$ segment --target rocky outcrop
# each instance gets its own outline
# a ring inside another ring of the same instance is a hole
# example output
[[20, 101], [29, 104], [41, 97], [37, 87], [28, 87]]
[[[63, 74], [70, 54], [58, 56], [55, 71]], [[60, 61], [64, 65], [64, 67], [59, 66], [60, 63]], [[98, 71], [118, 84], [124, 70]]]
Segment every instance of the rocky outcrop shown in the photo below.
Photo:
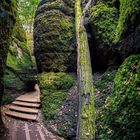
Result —
[[8, 88], [12, 88], [21, 89], [25, 88], [25, 85], [27, 81], [29, 78], [30, 74], [26, 72], [28, 71], [32, 68], [32, 64], [31, 55], [27, 46], [26, 34], [23, 28], [19, 18], [18, 17], [13, 31], [13, 33], [12, 42], [9, 48], [7, 60], [7, 65], [4, 78], [5, 87]]
[[[17, 1], [15, 0], [10, 1], [8, 0], [1, 0], [0, 3], [0, 108], [1, 106], [1, 102], [3, 94], [4, 87], [3, 80], [4, 72], [6, 64], [6, 60], [8, 51], [8, 47], [9, 47], [12, 34], [13, 27], [15, 23], [16, 19], [17, 5]], [[4, 134], [4, 131], [3, 126], [1, 115], [1, 107], [0, 109], [0, 137], [1, 139]]]
[[1, 101], [1, 97], [3, 93], [3, 77], [6, 64], [6, 60], [8, 51], [8, 47], [9, 47], [12, 34], [13, 27], [15, 23], [16, 19], [16, 14], [17, 8], [16, 10], [17, 5], [17, 1], [16, 0], [12, 1], [10, 1], [2, 0], [0, 3], [0, 103]]
[[34, 25], [34, 51], [36, 58], [37, 65], [39, 72], [48, 71], [52, 71], [56, 72], [61, 71], [70, 71], [72, 72], [76, 70], [76, 51], [74, 21], [74, 0], [49, 0], [51, 1], [46, 0], [42, 0], [39, 5], [36, 13]]
[[93, 49], [93, 61], [100, 62], [98, 63], [103, 62], [100, 64], [106, 67], [108, 67], [116, 65], [120, 65], [126, 57], [127, 57], [131, 54], [138, 53], [140, 53], [140, 22], [139, 18], [140, 12], [140, 6], [138, 0], [134, 1], [132, 0], [127, 1], [129, 2], [124, 2], [127, 0], [122, 0], [120, 1], [116, 0], [110, 1], [112, 0], [103, 0], [102, 2], [98, 2], [91, 8], [90, 13], [90, 29], [93, 31], [89, 34], [91, 34], [91, 38], [89, 38], [90, 42], [90, 46], [91, 52]]
[[40, 85], [41, 93], [41, 98], [42, 110], [44, 117], [44, 121], [48, 129], [49, 129], [53, 132], [69, 140], [75, 140], [76, 135], [77, 123], [78, 101], [77, 90], [77, 86], [75, 86], [76, 82], [76, 78], [74, 74], [70, 74], [62, 72], [56, 73], [51, 72], [47, 73], [44, 72], [44, 73], [39, 74], [38, 77]]

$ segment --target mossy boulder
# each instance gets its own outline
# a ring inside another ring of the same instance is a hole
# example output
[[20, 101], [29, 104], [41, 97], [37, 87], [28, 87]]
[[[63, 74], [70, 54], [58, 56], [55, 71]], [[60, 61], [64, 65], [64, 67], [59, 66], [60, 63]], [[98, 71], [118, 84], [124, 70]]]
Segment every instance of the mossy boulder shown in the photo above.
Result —
[[71, 92], [69, 91], [72, 87], [76, 85], [76, 76], [73, 74], [69, 74], [62, 72], [56, 73], [51, 72], [47, 73], [42, 73], [38, 75], [39, 83], [40, 83], [41, 95], [41, 99], [42, 109], [45, 119], [45, 123], [50, 129], [54, 131], [58, 134], [66, 138], [70, 138], [72, 139], [76, 134], [75, 135], [76, 127], [76, 122], [77, 106], [78, 106], [77, 101], [78, 101], [77, 94], [77, 89], [76, 91], [74, 87], [74, 91], [71, 90]]
[[34, 25], [34, 51], [39, 72], [48, 71], [52, 71], [56, 72], [63, 71], [76, 71], [76, 48], [75, 39], [74, 12], [74, 0], [56, 0], [54, 1], [42, 0], [39, 5], [36, 13]]
[[14, 27], [12, 41], [8, 51], [8, 55], [6, 65], [6, 69], [4, 79], [5, 87], [8, 88], [12, 88], [21, 89], [25, 88], [26, 81], [29, 79], [30, 74], [26, 72], [28, 71], [32, 68], [32, 64], [31, 55], [27, 46], [26, 34], [23, 28], [19, 18], [17, 18], [16, 23]]
[[98, 116], [99, 118], [100, 119], [96, 121], [101, 121], [100, 127], [99, 130], [100, 138], [103, 139], [116, 139], [118, 140], [139, 139], [140, 135], [139, 130], [140, 130], [140, 126], [138, 125], [140, 120], [140, 112], [139, 114], [140, 106], [140, 59], [140, 55], [132, 55], [126, 59], [120, 67], [116, 75], [114, 82], [114, 93], [112, 97], [108, 100], [107, 104], [103, 107]]
[[6, 60], [8, 51], [8, 47], [9, 47], [12, 35], [13, 27], [15, 23], [16, 19], [17, 7], [17, 0], [8, 1], [6, 0], [1, 0], [0, 5], [0, 104], [1, 102], [1, 98], [3, 91], [3, 77], [6, 64]]
[[[126, 58], [130, 55], [135, 53], [140, 53], [140, 17], [139, 19], [140, 11], [140, 5], [139, 0], [119, 0], [121, 1], [116, 0], [110, 1], [112, 0], [104, 0], [99, 2], [98, 2], [94, 5], [93, 6], [90, 11], [90, 24], [92, 32], [91, 35], [91, 39], [89, 40], [93, 40], [90, 44], [91, 52], [93, 49], [93, 55], [97, 55], [101, 62], [108, 67], [116, 65], [120, 65], [124, 60]], [[93, 56], [95, 60], [96, 58], [95, 57]]]

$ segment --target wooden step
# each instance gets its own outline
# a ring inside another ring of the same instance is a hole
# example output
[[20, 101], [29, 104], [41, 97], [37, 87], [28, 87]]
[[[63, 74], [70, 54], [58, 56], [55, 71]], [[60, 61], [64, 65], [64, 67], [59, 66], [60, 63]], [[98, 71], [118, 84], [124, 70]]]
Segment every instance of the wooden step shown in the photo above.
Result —
[[27, 96], [23, 97], [23, 96], [16, 98], [16, 101], [31, 102], [32, 103], [40, 103], [40, 99], [38, 98], [32, 97], [32, 98]]
[[40, 105], [41, 104], [34, 103], [30, 103], [18, 101], [15, 101], [11, 103], [13, 104], [21, 106], [32, 107], [37, 107], [37, 109]]
[[10, 116], [19, 118], [24, 119], [33, 120], [37, 120], [37, 115], [28, 114], [24, 113], [22, 113], [11, 111], [7, 111], [6, 114]]
[[37, 114], [39, 110], [37, 109], [31, 108], [23, 107], [12, 105], [8, 108], [11, 110], [19, 111], [19, 112], [32, 113], [36, 113]]

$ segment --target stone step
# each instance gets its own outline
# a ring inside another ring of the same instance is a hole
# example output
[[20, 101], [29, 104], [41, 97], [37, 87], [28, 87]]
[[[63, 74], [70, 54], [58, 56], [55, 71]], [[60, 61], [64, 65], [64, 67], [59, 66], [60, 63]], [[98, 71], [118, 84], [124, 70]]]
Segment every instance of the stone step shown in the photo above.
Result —
[[10, 116], [23, 119], [33, 120], [37, 120], [37, 115], [29, 114], [16, 112], [14, 111], [8, 111], [5, 113], [9, 116]]
[[30, 102], [33, 103], [40, 103], [40, 99], [36, 97], [31, 97], [25, 96], [21, 96], [17, 98], [16, 97], [16, 101]]
[[39, 110], [34, 108], [23, 107], [19, 106], [12, 105], [8, 108], [11, 110], [13, 110], [21, 112], [29, 113], [33, 113], [37, 114]]
[[19, 101], [16, 101], [12, 102], [12, 104], [19, 105], [19, 106], [32, 107], [33, 107], [37, 108], [41, 105], [37, 103], [30, 103]]

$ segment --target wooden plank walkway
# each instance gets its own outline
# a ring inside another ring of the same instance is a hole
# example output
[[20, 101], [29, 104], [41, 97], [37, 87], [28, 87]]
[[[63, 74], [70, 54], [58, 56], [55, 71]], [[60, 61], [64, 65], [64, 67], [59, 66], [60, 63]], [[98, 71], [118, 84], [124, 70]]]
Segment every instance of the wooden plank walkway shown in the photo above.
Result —
[[39, 109], [31, 108], [23, 107], [12, 105], [8, 108], [11, 110], [20, 111], [20, 112], [29, 113], [38, 113]]
[[52, 133], [46, 129], [43, 125], [43, 121], [41, 120], [42, 116], [41, 112], [39, 108], [40, 104], [40, 93], [38, 85], [36, 85], [36, 90], [33, 92], [26, 93], [26, 94], [19, 97], [10, 105], [6, 105], [3, 110], [2, 112], [3, 112], [2, 114], [5, 125], [9, 130], [9, 134], [6, 136], [2, 138], [0, 138], [0, 140], [64, 140], [64, 139], [57, 136]]
[[15, 105], [23, 106], [26, 107], [24, 106], [29, 107], [34, 107], [38, 108], [40, 105], [41, 104], [34, 103], [30, 103], [18, 101], [15, 101], [11, 103]]
[[10, 116], [13, 117], [19, 118], [21, 119], [34, 120], [34, 121], [36, 120], [37, 122], [38, 113], [38, 109], [36, 108], [39, 108], [40, 104], [40, 91], [38, 85], [35, 85], [35, 91], [26, 93], [27, 94], [22, 95], [15, 99], [14, 103], [13, 101], [9, 108], [9, 111], [5, 112], [5, 114]]
[[7, 115], [18, 118], [23, 119], [33, 120], [37, 120], [37, 115], [29, 114], [23, 113], [12, 111], [7, 111], [6, 114]]

